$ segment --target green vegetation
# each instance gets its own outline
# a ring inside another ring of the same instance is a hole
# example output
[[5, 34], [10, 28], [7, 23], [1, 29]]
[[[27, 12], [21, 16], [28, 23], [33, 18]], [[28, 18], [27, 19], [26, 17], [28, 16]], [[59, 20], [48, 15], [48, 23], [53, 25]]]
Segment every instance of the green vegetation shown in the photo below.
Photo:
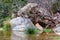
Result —
[[28, 34], [36, 34], [40, 31], [35, 28], [33, 27], [28, 27], [25, 29], [25, 33]]
[[48, 33], [51, 32], [51, 29], [44, 29], [44, 32]]
[[56, 2], [52, 5], [51, 10], [52, 12], [56, 12], [60, 7], [60, 0], [56, 0]]
[[27, 0], [0, 0], [0, 27], [3, 27], [3, 22], [8, 19], [12, 19], [11, 18], [12, 13], [14, 13], [14, 14], [18, 12], [20, 5], [21, 7], [24, 6], [27, 2]]
[[11, 31], [11, 23], [10, 25], [9, 21], [5, 21], [4, 24], [3, 30], [6, 31]]

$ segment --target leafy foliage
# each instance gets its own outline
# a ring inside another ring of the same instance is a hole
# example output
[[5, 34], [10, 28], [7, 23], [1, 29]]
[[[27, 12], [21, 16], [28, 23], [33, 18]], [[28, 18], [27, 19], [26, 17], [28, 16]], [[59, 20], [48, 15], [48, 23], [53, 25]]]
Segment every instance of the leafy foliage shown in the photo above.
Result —
[[3, 21], [4, 21], [8, 18], [6, 17], [11, 18], [12, 13], [16, 13], [14, 12], [18, 13], [16, 12], [18, 11], [20, 6], [25, 5], [26, 0], [0, 0], [0, 27], [3, 27]]
[[10, 17], [11, 11], [11, 7], [12, 7], [10, 2], [8, 3], [7, 4], [6, 0], [2, 0], [4, 1], [0, 0], [0, 27], [3, 27], [3, 21], [5, 21], [7, 17]]
[[35, 28], [33, 27], [28, 27], [25, 29], [25, 33], [28, 34], [36, 34], [40, 31]]
[[48, 33], [51, 32], [51, 29], [44, 29], [44, 32]]
[[10, 25], [9, 21], [5, 21], [4, 24], [3, 30], [4, 29], [6, 31], [10, 31], [11, 29], [11, 23]]

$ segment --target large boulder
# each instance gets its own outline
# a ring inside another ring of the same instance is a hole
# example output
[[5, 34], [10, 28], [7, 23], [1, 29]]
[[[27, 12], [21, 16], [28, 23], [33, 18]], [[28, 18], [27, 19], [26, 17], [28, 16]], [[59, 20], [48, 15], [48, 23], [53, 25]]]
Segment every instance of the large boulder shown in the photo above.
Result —
[[[18, 11], [18, 15], [22, 17], [29, 18], [33, 23], [34, 24], [39, 21], [39, 20], [45, 16], [49, 16], [50, 16], [50, 12], [46, 9], [41, 7], [36, 3], [28, 3], [27, 5], [23, 7]], [[49, 18], [51, 17], [47, 17]]]
[[[21, 28], [25, 28], [32, 25], [33, 26], [34, 26], [32, 22], [31, 23], [30, 19], [28, 19], [21, 17], [16, 17], [18, 18], [14, 18], [10, 21], [12, 28], [12, 30], [20, 30]], [[18, 27], [21, 26], [20, 28]]]
[[[41, 31], [39, 32], [38, 33], [38, 34], [43, 32], [43, 28], [40, 26], [39, 28], [34, 26], [34, 25], [31, 21], [30, 19], [27, 19], [23, 17], [16, 17], [18, 18], [14, 18], [10, 21], [12, 30], [12, 38], [10, 39], [15, 40], [17, 40], [17, 39], [20, 40], [27, 40], [26, 35], [27, 37], [26, 32], [27, 28], [30, 27], [34, 27], [36, 31], [38, 29]], [[16, 38], [16, 39], [15, 39], [15, 38]]]
[[[25, 34], [25, 30], [26, 28], [31, 26], [31, 24], [34, 28], [34, 26], [30, 20], [28, 19], [26, 19], [22, 17], [16, 17], [18, 18], [14, 18], [10, 21], [12, 30], [12, 34], [11, 38], [12, 36], [11, 40], [17, 40], [18, 39], [19, 40], [27, 40], [26, 36], [28, 35]], [[15, 39], [15, 38], [16, 38], [16, 39]]]

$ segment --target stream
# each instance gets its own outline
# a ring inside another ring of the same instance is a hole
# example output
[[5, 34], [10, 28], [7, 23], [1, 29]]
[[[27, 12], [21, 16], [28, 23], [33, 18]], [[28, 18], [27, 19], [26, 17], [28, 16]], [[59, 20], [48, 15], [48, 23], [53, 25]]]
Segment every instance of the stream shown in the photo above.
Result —
[[60, 36], [55, 34], [56, 33], [47, 33], [49, 34], [44, 33], [37, 35], [39, 36], [33, 35], [29, 35], [26, 37], [23, 36], [25, 35], [22, 35], [23, 37], [18, 36], [11, 32], [6, 32], [0, 31], [0, 40], [60, 40]]

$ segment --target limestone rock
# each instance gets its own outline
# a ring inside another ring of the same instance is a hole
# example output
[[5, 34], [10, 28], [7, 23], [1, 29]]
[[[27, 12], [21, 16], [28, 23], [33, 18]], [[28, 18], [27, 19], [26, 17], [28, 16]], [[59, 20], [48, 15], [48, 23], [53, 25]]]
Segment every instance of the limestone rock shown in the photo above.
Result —
[[10, 21], [12, 28], [12, 30], [20, 30], [22, 27], [22, 29], [32, 25], [34, 26], [32, 22], [28, 19], [22, 18], [23, 17], [19, 17], [15, 18]]
[[23, 12], [29, 11], [30, 9], [37, 6], [39, 4], [33, 3], [28, 3], [27, 5], [23, 7], [18, 11], [18, 15], [19, 15]]
[[[21, 17], [16, 17], [18, 18], [14, 18], [10, 21], [12, 30], [12, 36], [16, 35], [14, 36], [19, 37], [17, 36], [24, 38], [28, 35], [25, 34], [25, 29], [27, 29], [27, 27], [34, 27], [37, 31], [38, 28], [33, 25], [35, 24], [32, 23], [30, 19], [28, 19]], [[39, 33], [43, 33], [41, 31], [43, 31], [42, 29], [39, 29], [40, 31]]]
[[[26, 36], [27, 36], [25, 33], [25, 28], [32, 26], [35, 27], [32, 22], [28, 19], [26, 19], [22, 17], [16, 17], [18, 18], [14, 18], [10, 21], [12, 29], [12, 38], [10, 39], [14, 40], [17, 40], [18, 37], [18, 40], [27, 40]], [[16, 38], [17, 39], [15, 39], [15, 38]]]
[[[18, 11], [18, 14], [19, 16], [24, 17], [30, 19], [34, 25], [35, 24], [40, 21], [40, 19], [43, 19], [45, 17], [46, 19], [50, 19], [50, 17], [47, 17], [47, 16], [50, 16], [50, 12], [47, 10], [45, 8], [41, 7], [37, 3], [29, 3]], [[46, 17], [45, 16], [46, 16]]]

